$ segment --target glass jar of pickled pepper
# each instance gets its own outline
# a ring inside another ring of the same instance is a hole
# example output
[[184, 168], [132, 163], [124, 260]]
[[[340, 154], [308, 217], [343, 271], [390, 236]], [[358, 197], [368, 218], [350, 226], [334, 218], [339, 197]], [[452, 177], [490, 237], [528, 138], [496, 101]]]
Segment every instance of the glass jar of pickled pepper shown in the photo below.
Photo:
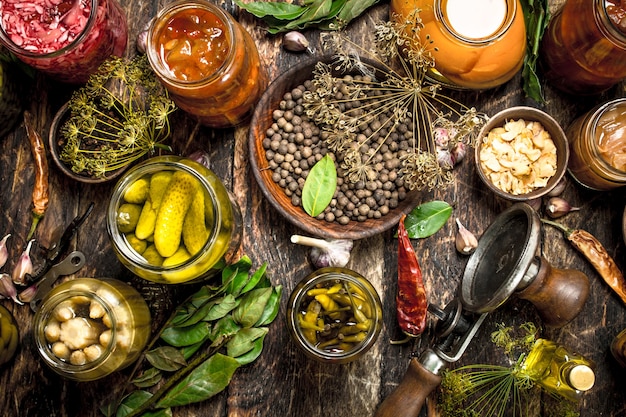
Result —
[[617, 0], [569, 0], [552, 17], [541, 44], [541, 58], [545, 75], [551, 85], [567, 93], [582, 95], [596, 94], [608, 89], [626, 77], [626, 19], [619, 23], [625, 11]]
[[125, 282], [113, 279], [77, 278], [57, 285], [44, 298], [34, 318], [33, 331], [35, 342], [40, 355], [46, 364], [57, 373], [67, 378], [82, 381], [96, 380], [126, 367], [136, 360], [148, 341], [151, 331], [151, 321], [150, 310], [139, 292]]
[[623, 133], [626, 128], [626, 98], [620, 98], [600, 105], [575, 120], [566, 130], [570, 148], [570, 157], [568, 163], [568, 169], [571, 176], [582, 185], [594, 190], [605, 191], [621, 187], [626, 185], [626, 137]]
[[222, 9], [204, 0], [174, 1], [160, 11], [152, 23], [148, 33], [146, 50], [151, 66], [178, 106], [206, 126], [218, 128], [235, 126], [247, 120], [268, 83], [266, 71], [261, 64], [258, 51], [251, 37], [233, 17]]
[[428, 75], [436, 81], [455, 87], [474, 89], [486, 89], [498, 86], [510, 80], [522, 67], [526, 49], [526, 36], [524, 20], [521, 6], [518, 0], [390, 0], [390, 18], [402, 23], [406, 20], [414, 21], [413, 13], [418, 10], [423, 26], [419, 32], [420, 43], [432, 53], [435, 64]]
[[126, 15], [117, 0], [64, 0], [52, 2], [37, 0], [27, 3], [14, 0], [0, 2], [0, 42], [23, 62], [59, 81], [76, 84], [85, 83], [88, 79], [109, 56], [123, 56], [126, 48], [128, 35]]

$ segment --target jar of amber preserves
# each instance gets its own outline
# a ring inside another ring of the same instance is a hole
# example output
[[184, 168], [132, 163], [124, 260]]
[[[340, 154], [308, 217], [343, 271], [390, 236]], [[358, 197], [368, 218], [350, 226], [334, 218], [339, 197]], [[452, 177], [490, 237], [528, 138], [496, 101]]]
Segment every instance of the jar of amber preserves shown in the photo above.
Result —
[[601, 93], [626, 77], [626, 19], [622, 24], [618, 23], [625, 12], [616, 0], [568, 0], [564, 5], [551, 19], [541, 45], [541, 55], [545, 74], [551, 85], [567, 93], [584, 95]]
[[603, 191], [614, 189], [626, 185], [626, 137], [622, 134], [626, 126], [626, 98], [621, 98], [600, 105], [575, 120], [566, 131], [570, 146], [570, 158], [568, 164], [568, 169], [572, 177], [581, 184], [591, 189]]
[[251, 37], [232, 16], [220, 8], [204, 0], [175, 1], [161, 10], [151, 24], [148, 34], [146, 51], [152, 68], [169, 92], [171, 97], [180, 108], [196, 118], [203, 125], [219, 128], [234, 126], [246, 121], [267, 85], [267, 73], [261, 65], [258, 51]]
[[435, 65], [428, 75], [435, 80], [454, 87], [474, 89], [486, 89], [498, 86], [508, 81], [521, 69], [526, 51], [526, 36], [524, 20], [521, 6], [518, 0], [391, 0], [390, 11], [391, 19], [400, 22], [408, 21], [413, 22], [415, 18], [414, 13], [418, 10], [423, 26], [419, 32], [420, 44], [433, 54]]

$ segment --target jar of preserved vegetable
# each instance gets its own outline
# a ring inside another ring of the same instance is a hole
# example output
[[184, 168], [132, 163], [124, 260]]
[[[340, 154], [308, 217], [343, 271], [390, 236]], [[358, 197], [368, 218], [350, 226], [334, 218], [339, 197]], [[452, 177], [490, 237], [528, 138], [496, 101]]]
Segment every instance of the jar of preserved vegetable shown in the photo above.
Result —
[[622, 367], [626, 368], [626, 328], [619, 333], [619, 334], [614, 337], [610, 346], [610, 350], [613, 356], [616, 360]]
[[150, 159], [132, 168], [116, 184], [109, 204], [107, 216], [107, 230], [114, 249], [120, 261], [133, 273], [147, 280], [159, 283], [172, 284], [191, 282], [210, 277], [233, 259], [239, 247], [242, 231], [241, 213], [237, 204], [217, 176], [203, 165], [189, 159], [176, 156], [158, 156]]
[[59, 81], [70, 83], [85, 83], [91, 74], [97, 70], [100, 64], [112, 55], [122, 57], [126, 49], [128, 34], [126, 15], [116, 0], [62, 0], [58, 2], [50, 2], [39, 0], [27, 3], [15, 0], [0, 2], [1, 25], [0, 30], [0, 42], [23, 62]]
[[626, 25], [617, 23], [625, 12], [617, 0], [569, 0], [553, 16], [544, 35], [540, 50], [545, 74], [551, 85], [567, 93], [584, 95], [601, 93], [626, 77]]
[[48, 366], [60, 375], [74, 380], [85, 381], [98, 379], [108, 375], [129, 365], [139, 357], [149, 338], [151, 330], [151, 321], [150, 312], [146, 303], [139, 293], [131, 286], [119, 280], [111, 279], [77, 278], [57, 285], [44, 298], [34, 317], [33, 334], [40, 355]]
[[19, 344], [19, 333], [17, 324], [13, 316], [4, 306], [0, 305], [0, 366], [1, 366], [9, 362], [14, 356]]
[[578, 118], [567, 128], [566, 133], [570, 146], [570, 158], [567, 166], [571, 176], [582, 185], [595, 190], [604, 191], [626, 186], [626, 136], [622, 135], [626, 127], [626, 98], [621, 98], [600, 105]]
[[149, 28], [146, 50], [151, 66], [178, 106], [204, 125], [218, 128], [234, 126], [247, 120], [268, 83], [265, 68], [261, 66], [259, 54], [252, 38], [232, 16], [220, 8], [204, 0], [174, 1], [160, 11]]
[[349, 269], [326, 267], [317, 270], [298, 283], [291, 294], [287, 307], [287, 325], [293, 339], [306, 355], [318, 361], [330, 363], [345, 363], [358, 359], [370, 349], [376, 341], [382, 327], [382, 310], [380, 298], [374, 287], [366, 278]]
[[435, 64], [428, 74], [434, 80], [452, 86], [474, 89], [486, 89], [498, 86], [510, 80], [522, 67], [526, 49], [526, 36], [524, 19], [522, 9], [518, 0], [391, 0], [390, 9], [390, 18], [401, 23], [414, 20], [413, 14], [418, 10], [423, 26], [419, 32], [420, 43], [433, 55]]

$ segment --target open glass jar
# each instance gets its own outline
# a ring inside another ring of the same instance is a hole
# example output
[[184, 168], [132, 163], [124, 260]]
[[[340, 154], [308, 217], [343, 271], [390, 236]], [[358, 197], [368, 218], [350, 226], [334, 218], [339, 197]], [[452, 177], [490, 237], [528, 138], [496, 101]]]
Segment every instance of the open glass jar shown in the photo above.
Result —
[[179, 1], [171, 3], [161, 10], [153, 21], [148, 32], [146, 52], [151, 66], [178, 106], [206, 126], [218, 128], [235, 126], [247, 120], [268, 83], [266, 71], [261, 65], [259, 54], [252, 38], [232, 16], [219, 7], [204, 0]]
[[208, 168], [192, 160], [176, 156], [158, 156], [150, 159], [132, 168], [116, 184], [109, 205], [107, 215], [107, 230], [114, 249], [120, 261], [133, 273], [150, 281], [167, 284], [187, 283], [209, 277], [232, 260], [239, 247], [242, 231], [242, 222], [239, 207], [218, 177]]
[[23, 62], [45, 73], [58, 81], [78, 84], [86, 82], [91, 74], [95, 72], [101, 63], [112, 55], [122, 57], [126, 49], [128, 34], [126, 15], [116, 0], [63, 0], [59, 2], [41, 2], [41, 4], [7, 1], [0, 4], [1, 25], [0, 30], [0, 42]]
[[[419, 10], [419, 16], [423, 25], [419, 32], [420, 43], [433, 55], [435, 65], [428, 74], [433, 79], [449, 86], [473, 89], [486, 89], [498, 86], [510, 80], [522, 67], [526, 49], [526, 33], [522, 9], [519, 0], [391, 0], [390, 9], [390, 18], [401, 23], [414, 20], [413, 14]], [[416, 49], [422, 49], [419, 44]]]
[[358, 359], [370, 349], [376, 341], [381, 329], [382, 321], [382, 312], [381, 301], [375, 289], [367, 279], [350, 269], [329, 267], [319, 269], [308, 276], [296, 285], [290, 297], [287, 307], [287, 326], [294, 340], [307, 356], [322, 362], [333, 363], [345, 363]]
[[149, 339], [151, 328], [150, 312], [146, 303], [139, 293], [131, 286], [119, 280], [111, 279], [77, 278], [58, 285], [44, 298], [34, 318], [33, 332], [38, 351], [46, 364], [57, 373], [67, 378], [82, 381], [99, 379], [127, 366], [136, 360]]

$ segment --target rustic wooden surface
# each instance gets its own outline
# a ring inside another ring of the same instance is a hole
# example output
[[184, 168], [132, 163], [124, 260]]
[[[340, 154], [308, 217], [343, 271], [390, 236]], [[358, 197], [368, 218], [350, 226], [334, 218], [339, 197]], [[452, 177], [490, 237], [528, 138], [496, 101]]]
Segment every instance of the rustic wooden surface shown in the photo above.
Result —
[[[246, 126], [218, 131], [197, 126], [183, 114], [175, 116], [174, 143], [176, 153], [185, 154], [200, 148], [210, 153], [213, 168], [233, 192], [242, 209], [245, 229], [241, 252], [249, 255], [257, 266], [267, 261], [273, 281], [285, 286], [280, 315], [266, 338], [264, 353], [255, 363], [237, 371], [227, 391], [204, 403], [174, 410], [174, 416], [263, 416], [334, 417], [371, 416], [384, 398], [399, 384], [413, 352], [420, 352], [432, 342], [431, 330], [410, 344], [399, 346], [388, 343], [399, 335], [394, 313], [396, 282], [396, 242], [391, 231], [356, 242], [349, 267], [368, 277], [380, 293], [384, 306], [384, 327], [376, 346], [360, 360], [346, 365], [322, 365], [306, 358], [289, 339], [283, 319], [286, 299], [294, 284], [311, 271], [306, 249], [292, 245], [288, 238], [299, 230], [277, 216], [260, 191], [249, 170]], [[544, 335], [581, 353], [596, 362], [597, 385], [580, 401], [580, 416], [626, 416], [626, 369], [619, 368], [608, 350], [611, 339], [626, 326], [626, 309], [589, 265], [554, 229], [542, 233], [542, 253], [554, 267], [579, 269], [589, 276], [592, 291], [581, 315], [562, 329], [544, 329]], [[95, 382], [80, 383], [64, 380], [45, 367], [35, 350], [31, 329], [31, 309], [2, 300], [18, 319], [21, 333], [21, 347], [13, 363], [0, 369], [0, 409], [3, 416], [97, 416], [99, 407], [116, 391], [127, 374], [123, 371]], [[104, 215], [112, 185], [83, 185], [71, 181], [50, 165], [51, 199], [48, 213], [38, 228], [37, 240], [45, 247], [54, 228], [65, 225], [94, 201], [96, 210], [79, 230], [74, 246], [87, 255], [87, 264], [77, 275], [92, 277], [113, 277], [134, 282], [149, 298], [156, 316], [178, 301], [174, 287], [143, 286], [117, 262], [105, 232]], [[22, 122], [0, 142], [0, 234], [11, 233], [9, 261], [3, 270], [9, 272], [23, 250], [30, 221], [30, 195], [33, 182], [32, 157]], [[569, 214], [563, 223], [590, 231], [603, 242], [622, 270], [626, 270], [626, 254], [620, 226], [626, 198], [624, 191], [590, 192], [570, 182], [563, 196], [582, 210]], [[453, 298], [467, 259], [456, 252], [453, 244], [456, 228], [451, 220], [434, 237], [413, 241], [422, 265], [430, 302], [443, 306]], [[422, 201], [444, 200], [456, 206], [453, 214], [479, 236], [508, 203], [496, 199], [481, 186], [470, 157], [456, 169], [456, 183], [445, 191], [423, 192]], [[456, 365], [474, 363], [489, 363], [501, 359], [488, 340], [496, 322], [517, 325], [529, 319], [541, 324], [530, 304], [512, 299], [489, 316], [475, 340]], [[47, 136], [52, 116], [70, 95], [71, 87], [55, 83], [39, 75], [26, 108], [36, 115], [39, 130]], [[255, 39], [272, 79], [306, 56], [283, 51], [280, 36], [268, 36], [260, 24], [248, 15], [238, 17]], [[585, 98], [566, 97], [545, 85], [547, 104], [542, 107], [564, 126], [597, 103], [625, 94], [621, 85], [600, 96]], [[459, 95], [465, 103], [491, 114], [513, 105], [539, 105], [523, 97], [519, 75], [504, 86], [482, 93], [470, 92]], [[135, 54], [135, 36], [166, 0], [121, 0], [129, 18], [130, 32], [128, 55]], [[349, 36], [364, 43], [371, 41], [373, 24], [387, 18], [387, 4], [380, 4], [349, 26]], [[530, 397], [532, 416], [554, 416], [555, 402], [543, 393]], [[320, 33], [306, 31], [315, 47]]]

